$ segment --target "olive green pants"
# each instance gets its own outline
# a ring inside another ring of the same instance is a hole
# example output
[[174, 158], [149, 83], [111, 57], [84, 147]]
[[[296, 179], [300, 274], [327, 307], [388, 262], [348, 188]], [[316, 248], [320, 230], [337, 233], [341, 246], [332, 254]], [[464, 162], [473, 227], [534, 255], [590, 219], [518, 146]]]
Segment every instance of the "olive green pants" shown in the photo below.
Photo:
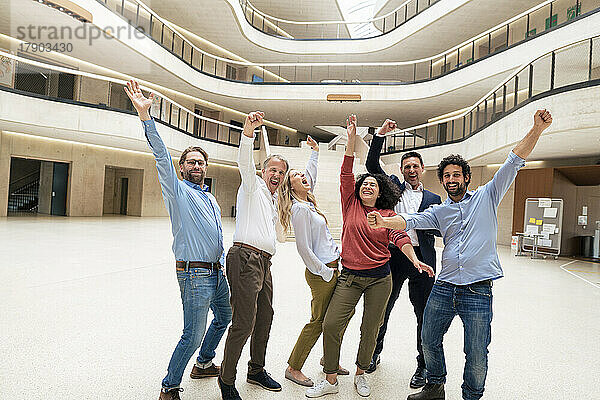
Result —
[[386, 305], [390, 295], [392, 287], [391, 275], [381, 278], [364, 277], [356, 276], [344, 271], [338, 278], [336, 286], [325, 316], [323, 324], [324, 368], [325, 373], [335, 373], [339, 365], [340, 349], [344, 331], [360, 298], [364, 295], [364, 310], [360, 329], [361, 334], [356, 364], [361, 370], [366, 370], [371, 362], [379, 329], [383, 322]]
[[300, 334], [288, 360], [288, 364], [292, 369], [301, 370], [309, 354], [322, 332], [322, 324], [328, 307], [336, 285], [339, 272], [335, 271], [332, 279], [328, 283], [320, 276], [312, 273], [306, 268], [305, 273], [306, 281], [310, 288], [312, 293], [311, 308], [311, 317], [310, 322], [305, 325]]

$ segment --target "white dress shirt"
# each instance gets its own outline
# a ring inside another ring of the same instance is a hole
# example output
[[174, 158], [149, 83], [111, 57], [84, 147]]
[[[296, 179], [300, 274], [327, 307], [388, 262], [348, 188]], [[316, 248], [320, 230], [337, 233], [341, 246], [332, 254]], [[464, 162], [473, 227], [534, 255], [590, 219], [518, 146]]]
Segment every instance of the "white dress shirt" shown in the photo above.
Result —
[[[423, 198], [423, 185], [420, 181], [418, 188], [414, 190], [408, 182], [405, 182], [405, 189], [403, 192], [400, 200], [395, 207], [395, 213], [403, 215], [417, 213]], [[419, 246], [418, 238], [415, 229], [406, 230], [406, 231], [410, 239], [413, 247]]]
[[[340, 256], [340, 252], [329, 231], [324, 217], [318, 214], [312, 203], [303, 201], [293, 200], [291, 211], [291, 222], [295, 233], [297, 250], [310, 273], [321, 276], [327, 283], [332, 279], [335, 269], [328, 267], [327, 263], [337, 260]], [[307, 165], [305, 175], [311, 187], [311, 192], [314, 188], [317, 174], [317, 168], [318, 152], [313, 151]]]
[[271, 193], [263, 179], [257, 176], [253, 156], [253, 147], [254, 139], [243, 135], [240, 140], [238, 164], [242, 182], [238, 190], [236, 205], [237, 209], [235, 230], [232, 241], [247, 244], [274, 255], [277, 235], [276, 228], [278, 217], [276, 195]]

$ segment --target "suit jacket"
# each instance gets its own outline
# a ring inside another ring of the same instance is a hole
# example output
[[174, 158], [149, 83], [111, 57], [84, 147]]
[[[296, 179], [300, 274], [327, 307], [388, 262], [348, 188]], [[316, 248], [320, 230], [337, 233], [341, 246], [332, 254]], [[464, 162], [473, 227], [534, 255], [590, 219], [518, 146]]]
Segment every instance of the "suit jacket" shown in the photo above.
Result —
[[[434, 246], [435, 242], [434, 236], [442, 236], [437, 230], [416, 230], [417, 237], [419, 242], [419, 247], [423, 258], [422, 261], [435, 269], [436, 263], [436, 254]], [[374, 135], [373, 139], [370, 146], [366, 161], [366, 168], [369, 173], [379, 174], [383, 174], [387, 175], [381, 167], [379, 162], [381, 149], [384, 142], [384, 137]], [[433, 205], [437, 204], [441, 204], [441, 197], [433, 192], [423, 189], [423, 198], [417, 212], [421, 212]], [[403, 192], [405, 188], [405, 182], [401, 182], [397, 176], [393, 175], [388, 176], [399, 188]]]

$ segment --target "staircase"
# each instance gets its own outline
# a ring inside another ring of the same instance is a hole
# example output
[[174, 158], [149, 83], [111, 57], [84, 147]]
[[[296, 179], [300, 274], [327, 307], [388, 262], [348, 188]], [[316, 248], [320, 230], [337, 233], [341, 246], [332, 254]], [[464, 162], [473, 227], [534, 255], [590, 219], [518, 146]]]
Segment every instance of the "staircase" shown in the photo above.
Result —
[[38, 209], [39, 178], [38, 179], [10, 192], [8, 199], [8, 212], [18, 212], [37, 213]]

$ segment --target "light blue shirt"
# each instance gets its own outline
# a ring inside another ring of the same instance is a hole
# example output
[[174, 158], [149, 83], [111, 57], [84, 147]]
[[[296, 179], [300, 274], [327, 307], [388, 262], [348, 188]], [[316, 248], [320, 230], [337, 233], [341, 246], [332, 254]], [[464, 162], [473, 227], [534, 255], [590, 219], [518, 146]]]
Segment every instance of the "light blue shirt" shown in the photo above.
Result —
[[525, 165], [525, 160], [511, 152], [505, 162], [487, 184], [478, 188], [474, 191], [468, 191], [460, 202], [455, 202], [448, 198], [441, 205], [436, 205], [420, 213], [406, 215], [407, 229], [436, 229], [441, 232], [445, 246], [442, 255], [441, 270], [437, 279], [457, 285], [465, 285], [488, 279], [497, 279], [504, 275], [498, 258], [496, 246], [498, 225], [497, 220], [497, 208], [504, 195], [516, 177], [518, 170]]
[[171, 219], [172, 231], [174, 239], [172, 249], [177, 261], [197, 261], [213, 263], [219, 261], [224, 264], [224, 254], [221, 215], [221, 210], [214, 196], [207, 191], [208, 187], [204, 184], [204, 187], [185, 180], [179, 180], [169, 152], [157, 131], [154, 120], [142, 121], [147, 140], [155, 158], [164, 201]]

